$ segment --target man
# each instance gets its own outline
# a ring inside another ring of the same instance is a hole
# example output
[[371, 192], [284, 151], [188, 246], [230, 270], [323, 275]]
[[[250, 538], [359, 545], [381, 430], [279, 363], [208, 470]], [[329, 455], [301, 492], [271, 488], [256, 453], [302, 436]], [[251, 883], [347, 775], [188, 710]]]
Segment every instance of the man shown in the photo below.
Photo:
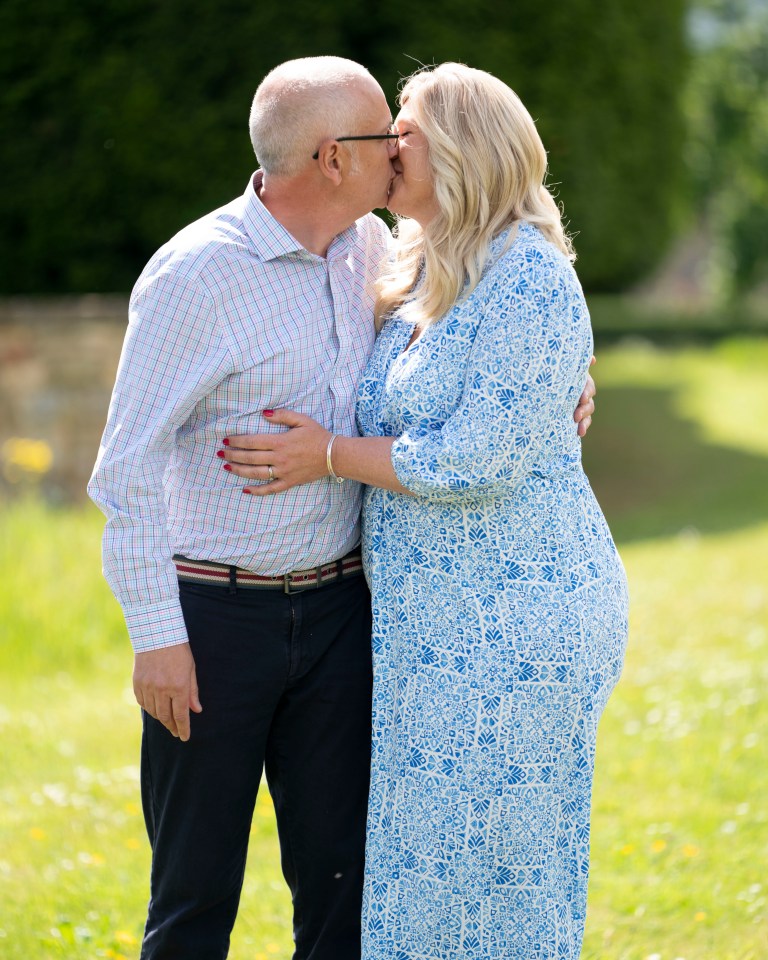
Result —
[[320, 960], [358, 959], [370, 728], [370, 614], [358, 550], [360, 487], [330, 478], [263, 500], [242, 494], [242, 484], [211, 455], [227, 436], [263, 432], [262, 408], [274, 403], [311, 415], [337, 434], [354, 434], [354, 396], [373, 342], [372, 283], [386, 248], [386, 227], [369, 212], [386, 204], [397, 140], [383, 91], [363, 67], [340, 58], [324, 57], [284, 63], [265, 78], [255, 95], [250, 134], [261, 165], [241, 197], [182, 231], [152, 257], [132, 293], [129, 325], [105, 434], [88, 492], [108, 516], [104, 539], [105, 574], [122, 605], [135, 652], [134, 691], [143, 710], [142, 799], [152, 850], [151, 896], [141, 958], [225, 958], [240, 895], [251, 816], [263, 768], [275, 802], [283, 870], [293, 895], [296, 959]]

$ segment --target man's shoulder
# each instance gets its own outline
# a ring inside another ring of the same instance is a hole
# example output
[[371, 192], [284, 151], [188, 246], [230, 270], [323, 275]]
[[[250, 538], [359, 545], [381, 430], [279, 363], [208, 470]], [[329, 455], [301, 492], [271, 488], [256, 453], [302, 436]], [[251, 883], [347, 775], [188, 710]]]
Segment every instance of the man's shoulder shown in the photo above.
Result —
[[238, 197], [227, 204], [208, 213], [184, 227], [159, 248], [149, 260], [137, 282], [137, 287], [156, 274], [172, 272], [179, 280], [191, 284], [200, 283], [204, 285], [211, 273], [218, 273], [221, 261], [243, 254], [248, 248], [250, 243], [243, 216], [244, 208], [243, 197]]

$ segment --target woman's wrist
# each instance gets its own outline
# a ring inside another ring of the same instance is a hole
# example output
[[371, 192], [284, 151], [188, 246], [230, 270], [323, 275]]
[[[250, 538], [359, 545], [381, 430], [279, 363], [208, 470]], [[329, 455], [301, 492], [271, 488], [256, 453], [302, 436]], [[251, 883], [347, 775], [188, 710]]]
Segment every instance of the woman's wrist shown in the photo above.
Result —
[[[356, 475], [353, 477], [355, 460], [354, 453], [354, 442], [361, 438], [352, 438], [342, 435], [338, 435], [332, 446], [332, 465], [335, 476], [340, 477], [345, 480], [350, 479], [360, 481], [360, 477]], [[362, 455], [363, 451], [358, 451], [358, 455]], [[358, 462], [357, 467], [362, 466]]]
[[394, 438], [388, 437], [369, 437], [363, 438], [338, 435], [332, 446], [332, 465], [335, 475], [345, 479], [400, 492], [409, 493], [396, 477], [391, 461], [391, 451]]
[[326, 465], [329, 476], [339, 484], [343, 483], [346, 478], [342, 476], [339, 476], [334, 469], [332, 456], [335, 443], [339, 439], [339, 435], [335, 434], [331, 434], [326, 449]]

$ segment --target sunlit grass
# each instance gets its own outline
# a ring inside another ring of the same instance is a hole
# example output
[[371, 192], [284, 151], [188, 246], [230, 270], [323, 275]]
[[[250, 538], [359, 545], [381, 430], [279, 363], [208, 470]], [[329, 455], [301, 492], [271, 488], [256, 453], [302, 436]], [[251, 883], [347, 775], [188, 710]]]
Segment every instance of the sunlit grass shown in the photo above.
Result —
[[[768, 956], [768, 756], [768, 455], [765, 426], [768, 343], [735, 339], [711, 350], [656, 351], [640, 344], [601, 351], [596, 372], [600, 392], [597, 418], [584, 448], [587, 466], [619, 541], [632, 588], [632, 630], [625, 673], [602, 722], [595, 788], [592, 877], [584, 960], [762, 960]], [[136, 958], [148, 891], [148, 849], [138, 798], [139, 721], [130, 686], [131, 657], [119, 609], [99, 576], [100, 515], [93, 509], [55, 510], [18, 502], [0, 512], [0, 957], [4, 960]], [[264, 789], [257, 806], [243, 900], [230, 954], [233, 960], [286, 960], [290, 955], [290, 903], [280, 874], [271, 803]]]
[[697, 433], [701, 441], [768, 456], [768, 430], [765, 425], [768, 412], [768, 339], [732, 338], [709, 346], [691, 345], [673, 350], [656, 347], [648, 341], [638, 340], [631, 344], [598, 351], [598, 363], [593, 371], [598, 383], [598, 410], [603, 390], [615, 388], [651, 389], [674, 388], [673, 412], [695, 423]]
[[[5, 960], [128, 958], [137, 957], [148, 895], [149, 851], [140, 805], [138, 775], [140, 722], [130, 683], [132, 658], [120, 611], [100, 575], [99, 543], [102, 518], [96, 509], [55, 510], [30, 502], [4, 508], [0, 517], [0, 902], [0, 956]], [[235, 958], [282, 958], [290, 955], [290, 901], [280, 874], [272, 804], [266, 787], [260, 793], [253, 822], [250, 857], [241, 917], [231, 955]]]
[[757, 960], [768, 956], [768, 922], [766, 868], [768, 861], [768, 766], [765, 747], [768, 742], [768, 589], [765, 572], [768, 549], [768, 523], [740, 533], [701, 538], [689, 532], [668, 541], [654, 541], [623, 548], [633, 596], [631, 640], [624, 677], [604, 717], [599, 744], [593, 819], [593, 856], [586, 957], [637, 960], [656, 954], [664, 960]]

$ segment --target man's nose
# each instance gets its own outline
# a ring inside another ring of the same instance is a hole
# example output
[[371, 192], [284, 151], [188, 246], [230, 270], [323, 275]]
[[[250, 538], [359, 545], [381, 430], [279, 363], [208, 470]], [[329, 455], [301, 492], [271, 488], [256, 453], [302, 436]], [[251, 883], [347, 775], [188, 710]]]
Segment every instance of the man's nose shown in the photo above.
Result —
[[386, 141], [390, 158], [394, 158], [398, 156], [399, 150], [399, 139], [390, 139]]

